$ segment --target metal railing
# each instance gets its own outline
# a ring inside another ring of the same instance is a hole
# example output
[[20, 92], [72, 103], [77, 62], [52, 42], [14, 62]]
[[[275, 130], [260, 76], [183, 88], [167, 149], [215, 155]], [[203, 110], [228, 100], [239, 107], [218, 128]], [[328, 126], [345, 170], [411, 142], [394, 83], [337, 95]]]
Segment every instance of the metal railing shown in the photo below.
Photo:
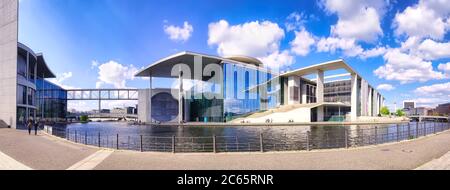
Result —
[[444, 131], [450, 129], [450, 122], [413, 122], [411, 123], [402, 123], [391, 126], [375, 126], [345, 127], [341, 134], [334, 132], [327, 132], [313, 133], [309, 131], [302, 133], [297, 133], [292, 137], [274, 137], [269, 134], [260, 133], [255, 135], [242, 137], [234, 136], [185, 137], [169, 136], [130, 135], [126, 135], [79, 130], [61, 129], [49, 127], [45, 126], [44, 131], [52, 135], [67, 139], [76, 143], [114, 149], [125, 150], [132, 150], [144, 152], [148, 151], [159, 152], [171, 152], [175, 153], [182, 152], [256, 152], [279, 151], [292, 151], [321, 149], [344, 148], [358, 147], [372, 145], [408, 140]]

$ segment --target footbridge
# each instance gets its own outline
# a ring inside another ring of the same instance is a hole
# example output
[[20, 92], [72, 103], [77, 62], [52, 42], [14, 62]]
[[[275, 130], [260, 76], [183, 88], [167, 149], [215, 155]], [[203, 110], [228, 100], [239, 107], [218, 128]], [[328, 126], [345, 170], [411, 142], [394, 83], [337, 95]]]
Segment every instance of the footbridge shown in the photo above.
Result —
[[101, 110], [101, 101], [108, 100], [138, 100], [138, 89], [70, 89], [68, 90], [67, 91], [67, 100], [93, 100], [98, 101], [99, 110]]
[[450, 116], [408, 116], [410, 119], [420, 121], [420, 122], [423, 121], [427, 120], [434, 121], [438, 120], [439, 121], [450, 121]]

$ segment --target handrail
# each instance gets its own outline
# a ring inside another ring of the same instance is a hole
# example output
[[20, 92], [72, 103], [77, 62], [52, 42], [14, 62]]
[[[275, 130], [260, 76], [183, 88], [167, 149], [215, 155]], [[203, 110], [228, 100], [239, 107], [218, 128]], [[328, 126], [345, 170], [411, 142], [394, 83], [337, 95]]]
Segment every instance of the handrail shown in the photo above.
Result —
[[61, 129], [48, 126], [44, 126], [44, 131], [52, 135], [66, 139], [78, 143], [106, 148], [144, 151], [167, 152], [246, 152], [289, 151], [299, 151], [303, 150], [307, 151], [315, 149], [346, 148], [357, 147], [409, 140], [448, 130], [450, 129], [450, 122], [404, 122], [389, 126], [382, 125], [378, 126], [371, 126], [367, 128], [358, 128], [344, 127], [342, 134], [334, 133], [326, 133], [316, 134], [309, 131], [293, 134], [289, 137], [285, 136], [274, 137], [260, 133], [245, 137], [233, 136], [211, 136], [189, 137], [161, 136], [157, 136], [138, 134], [130, 135], [114, 133], [103, 133], [96, 131], [87, 131], [72, 129]]

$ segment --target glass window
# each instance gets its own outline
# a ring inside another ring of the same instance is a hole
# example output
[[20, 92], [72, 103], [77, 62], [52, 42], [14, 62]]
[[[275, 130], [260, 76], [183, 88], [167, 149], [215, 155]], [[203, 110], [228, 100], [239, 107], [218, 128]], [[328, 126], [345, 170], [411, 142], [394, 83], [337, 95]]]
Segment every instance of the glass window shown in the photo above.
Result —
[[17, 107], [17, 117], [16, 119], [17, 125], [21, 126], [25, 126], [26, 122], [26, 109], [22, 107]]
[[17, 85], [17, 97], [16, 95], [17, 104], [26, 104], [27, 96], [27, 88], [25, 86], [21, 85]]
[[27, 77], [27, 70], [26, 55], [24, 58], [24, 56], [20, 54], [18, 55], [17, 70], [17, 74], [22, 77], [26, 79]]
[[28, 88], [28, 105], [30, 105], [34, 106], [35, 104], [35, 93], [36, 93], [34, 89]]
[[178, 101], [172, 97], [172, 95], [168, 93], [162, 92], [164, 93], [159, 93], [152, 97], [152, 118], [158, 121], [162, 122], [166, 122], [170, 121], [174, 119], [178, 116]]

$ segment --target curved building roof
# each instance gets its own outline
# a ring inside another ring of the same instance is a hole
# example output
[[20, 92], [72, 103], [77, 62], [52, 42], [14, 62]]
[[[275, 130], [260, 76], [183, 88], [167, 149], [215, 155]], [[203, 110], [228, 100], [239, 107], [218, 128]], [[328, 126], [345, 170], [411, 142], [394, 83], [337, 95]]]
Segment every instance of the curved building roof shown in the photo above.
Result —
[[46, 63], [42, 53], [40, 53], [36, 54], [32, 49], [25, 45], [19, 42], [18, 43], [18, 48], [19, 48], [30, 53], [37, 61], [37, 76], [43, 78], [53, 78], [57, 77], [55, 75], [50, 69]]
[[234, 56], [226, 58], [215, 56], [197, 53], [186, 51], [174, 54], [159, 60], [139, 71], [134, 75], [137, 77], [146, 77], [150, 76], [150, 74], [154, 77], [161, 77], [176, 78], [173, 76], [171, 76], [171, 71], [174, 66], [179, 63], [185, 63], [190, 67], [192, 72], [194, 70], [193, 66], [195, 62], [195, 57], [201, 57], [204, 64], [216, 63], [229, 62], [244, 65], [248, 67], [252, 67], [257, 68], [262, 66], [262, 62], [255, 58], [244, 56]]
[[228, 56], [224, 58], [228, 59], [233, 60], [241, 62], [251, 64], [255, 64], [253, 65], [260, 66], [264, 64], [258, 59], [253, 57], [238, 55], [234, 56]]

